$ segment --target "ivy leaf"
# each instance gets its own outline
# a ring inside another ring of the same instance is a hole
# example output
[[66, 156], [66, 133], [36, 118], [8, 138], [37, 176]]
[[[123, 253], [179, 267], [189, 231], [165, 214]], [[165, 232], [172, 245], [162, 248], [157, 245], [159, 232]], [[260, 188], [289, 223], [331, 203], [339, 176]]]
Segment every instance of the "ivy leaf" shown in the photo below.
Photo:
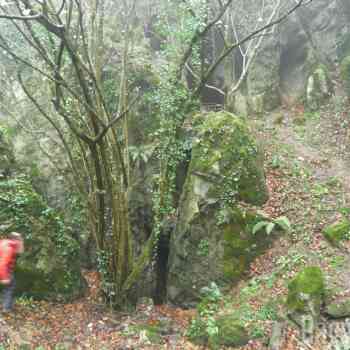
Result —
[[275, 224], [276, 223], [273, 222], [269, 223], [266, 227], [266, 231], [267, 235], [270, 235], [275, 226]]
[[258, 222], [258, 223], [254, 225], [252, 232], [254, 235], [260, 230], [266, 226], [270, 224], [270, 222], [266, 221], [262, 221]]
[[291, 224], [288, 218], [284, 216], [281, 216], [274, 221], [282, 230], [287, 231], [287, 232], [291, 230]]

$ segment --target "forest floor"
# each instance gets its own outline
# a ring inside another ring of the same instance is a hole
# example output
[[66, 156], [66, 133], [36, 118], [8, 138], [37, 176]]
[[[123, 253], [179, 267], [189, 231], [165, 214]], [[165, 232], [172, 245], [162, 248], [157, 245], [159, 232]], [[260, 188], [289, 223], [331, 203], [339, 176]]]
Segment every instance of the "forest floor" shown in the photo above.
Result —
[[[266, 156], [266, 171], [270, 197], [263, 210], [272, 217], [287, 216], [292, 224], [292, 231], [277, 238], [273, 246], [252, 264], [248, 278], [222, 297], [221, 306], [226, 310], [230, 309], [238, 315], [243, 325], [249, 328], [256, 337], [244, 350], [264, 350], [273, 323], [285, 313], [283, 308], [289, 280], [305, 265], [320, 266], [324, 272], [329, 298], [340, 299], [350, 295], [350, 243], [345, 243], [342, 249], [334, 248], [325, 241], [321, 232], [324, 226], [350, 214], [350, 105], [340, 94], [336, 94], [319, 112], [306, 112], [303, 107], [285, 108], [255, 120], [254, 126], [263, 142]], [[37, 302], [24, 298], [18, 299], [14, 313], [0, 316], [0, 349], [26, 349], [145, 349], [201, 349], [187, 341], [184, 334], [196, 310], [182, 310], [167, 306], [140, 305], [134, 313], [118, 314], [109, 310], [100, 302], [98, 294], [98, 279], [96, 273], [90, 272], [85, 274], [91, 289], [85, 297], [71, 304], [62, 305], [45, 302]], [[292, 327], [287, 328], [283, 350], [309, 349], [302, 342]], [[327, 349], [316, 345], [312, 349]]]

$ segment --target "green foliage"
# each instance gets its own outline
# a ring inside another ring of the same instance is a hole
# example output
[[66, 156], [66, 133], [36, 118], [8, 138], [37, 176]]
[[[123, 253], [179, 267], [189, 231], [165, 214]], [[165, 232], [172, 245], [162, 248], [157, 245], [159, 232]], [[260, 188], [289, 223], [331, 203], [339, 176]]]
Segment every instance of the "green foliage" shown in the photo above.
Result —
[[155, 144], [151, 144], [149, 145], [133, 146], [129, 146], [128, 151], [129, 151], [129, 155], [131, 159], [132, 163], [134, 163], [138, 168], [142, 162], [143, 163], [146, 164], [154, 154], [155, 150]]
[[344, 256], [332, 256], [330, 262], [330, 266], [331, 266], [335, 269], [342, 267], [345, 265], [346, 260]]
[[281, 167], [281, 157], [277, 155], [274, 155], [271, 162], [271, 166], [273, 169], [277, 169]]
[[277, 227], [283, 230], [284, 231], [288, 232], [291, 230], [291, 226], [290, 222], [288, 218], [284, 216], [282, 216], [273, 220], [272, 222], [263, 220], [264, 221], [259, 221], [253, 228], [252, 233], [255, 234], [257, 233], [264, 228], [265, 228], [266, 234], [270, 235], [273, 230]]
[[31, 308], [35, 307], [34, 304], [34, 299], [31, 297], [27, 297], [29, 296], [22, 295], [16, 299], [16, 304], [20, 305], [27, 308]]
[[206, 239], [202, 239], [199, 244], [197, 254], [200, 256], [208, 256], [209, 254], [209, 241]]
[[215, 282], [212, 282], [209, 287], [203, 287], [201, 290], [202, 298], [203, 296], [204, 300], [214, 303], [216, 303], [220, 301], [222, 297], [221, 291]]
[[284, 272], [291, 271], [297, 266], [303, 264], [305, 264], [305, 256], [295, 251], [293, 251], [289, 253], [290, 254], [280, 256], [276, 261], [276, 265], [278, 266], [279, 270], [279, 272]]
[[198, 317], [193, 320], [192, 321], [185, 335], [193, 342], [197, 344], [209, 346], [210, 349], [218, 349], [222, 346], [239, 346], [244, 345], [248, 342], [249, 338], [248, 334], [239, 319], [233, 314], [217, 316], [219, 305], [222, 299], [222, 294], [214, 282], [210, 286], [202, 289], [202, 301], [197, 305]]
[[326, 185], [320, 184], [316, 184], [312, 190], [311, 189], [312, 194], [316, 197], [323, 197], [323, 196], [328, 194], [329, 192], [328, 187]]
[[222, 295], [217, 285], [213, 281], [210, 286], [202, 288], [201, 292], [202, 296], [201, 302], [197, 306], [199, 317], [195, 319], [191, 322], [190, 326], [186, 333], [186, 334], [190, 339], [199, 341], [204, 343], [210, 338], [217, 335], [218, 329], [215, 319], [215, 315], [218, 310], [218, 304], [222, 298]]
[[111, 270], [110, 270], [109, 266], [111, 259], [111, 252], [106, 250], [101, 250], [97, 251], [97, 269], [101, 275], [102, 279], [101, 280], [101, 288], [104, 294], [105, 295], [106, 295], [108, 300], [112, 301], [115, 296], [116, 296], [115, 287], [111, 274]]

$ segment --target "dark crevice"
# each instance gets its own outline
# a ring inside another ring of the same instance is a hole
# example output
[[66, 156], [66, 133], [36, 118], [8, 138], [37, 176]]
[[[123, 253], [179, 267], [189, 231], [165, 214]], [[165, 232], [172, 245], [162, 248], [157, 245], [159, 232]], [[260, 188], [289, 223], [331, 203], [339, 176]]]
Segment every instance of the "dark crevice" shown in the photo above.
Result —
[[[166, 220], [163, 224], [162, 231], [158, 242], [156, 266], [156, 288], [154, 297], [153, 297], [155, 304], [161, 304], [166, 302], [168, 270], [168, 263], [170, 251], [170, 243], [171, 237], [175, 230], [177, 219], [174, 217]], [[174, 207], [179, 207], [182, 193], [186, 180], [192, 153], [191, 147], [189, 144], [185, 158], [178, 166], [176, 176], [175, 184], [176, 189], [174, 197]]]
[[162, 304], [166, 301], [167, 287], [168, 265], [168, 261], [170, 250], [169, 248], [170, 244], [170, 236], [171, 232], [164, 232], [160, 236], [158, 244], [157, 257], [156, 268], [157, 274], [156, 289], [154, 299], [155, 304], [160, 305], [158, 304]]

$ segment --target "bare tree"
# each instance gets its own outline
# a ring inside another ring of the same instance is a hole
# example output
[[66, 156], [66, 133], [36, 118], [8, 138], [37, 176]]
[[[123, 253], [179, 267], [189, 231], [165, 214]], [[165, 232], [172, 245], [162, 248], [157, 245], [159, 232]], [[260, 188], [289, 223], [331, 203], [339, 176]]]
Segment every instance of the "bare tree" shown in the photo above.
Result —
[[[102, 261], [109, 294], [116, 300], [122, 300], [122, 290], [124, 282], [133, 268], [130, 230], [128, 220], [127, 194], [128, 190], [128, 160], [124, 155], [127, 141], [127, 128], [117, 128], [131, 109], [138, 97], [137, 93], [130, 93], [127, 88], [126, 65], [131, 30], [129, 23], [137, 1], [125, 2], [118, 6], [111, 1], [83, 1], [78, 0], [64, 1], [40, 1], [19, 0], [0, 4], [1, 13], [0, 18], [11, 22], [18, 36], [26, 43], [31, 55], [20, 53], [4, 35], [0, 33], [0, 47], [19, 65], [18, 80], [28, 98], [56, 132], [68, 157], [76, 187], [87, 206], [90, 229], [95, 239], [98, 252]], [[123, 21], [114, 29], [124, 34], [119, 37], [124, 44], [120, 45], [123, 59], [120, 88], [114, 92], [117, 106], [108, 105], [105, 97], [103, 75], [105, 58], [106, 25], [111, 19], [110, 15], [111, 11], [124, 12]], [[46, 86], [46, 99], [51, 101], [51, 107], [40, 97], [41, 90], [32, 85], [30, 79], [33, 75]]]

